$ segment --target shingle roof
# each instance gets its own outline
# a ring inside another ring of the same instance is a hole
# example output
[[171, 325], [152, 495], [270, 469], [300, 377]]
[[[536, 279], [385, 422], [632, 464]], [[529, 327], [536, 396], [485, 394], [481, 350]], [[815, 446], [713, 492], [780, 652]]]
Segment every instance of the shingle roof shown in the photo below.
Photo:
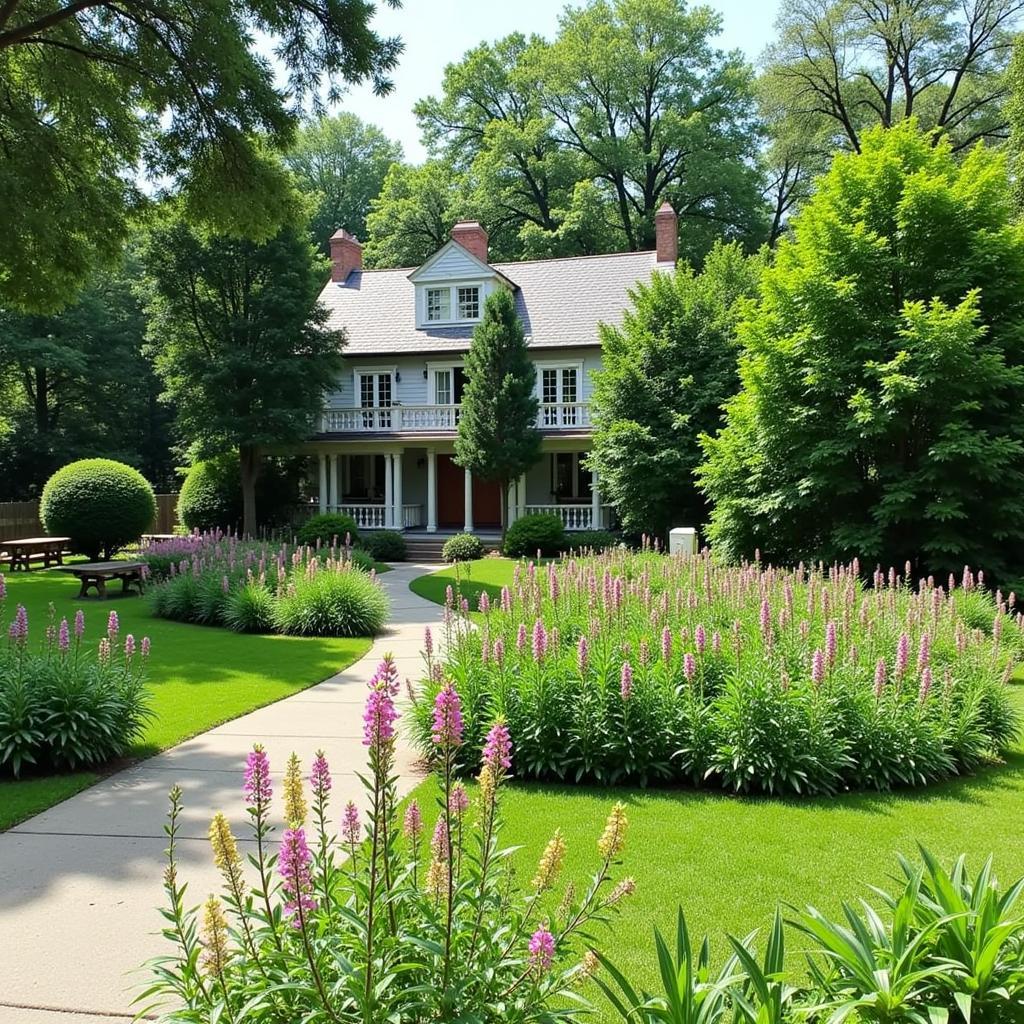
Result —
[[[490, 264], [498, 272], [517, 284], [516, 304], [530, 348], [540, 349], [599, 345], [598, 323], [619, 324], [629, 303], [627, 291], [639, 281], [647, 280], [657, 263], [655, 251], [534, 261]], [[328, 282], [319, 298], [329, 312], [328, 326], [347, 330], [346, 355], [357, 355], [455, 351], [468, 349], [473, 326], [416, 329], [414, 285], [408, 280], [409, 268], [390, 270], [354, 271], [344, 283]]]

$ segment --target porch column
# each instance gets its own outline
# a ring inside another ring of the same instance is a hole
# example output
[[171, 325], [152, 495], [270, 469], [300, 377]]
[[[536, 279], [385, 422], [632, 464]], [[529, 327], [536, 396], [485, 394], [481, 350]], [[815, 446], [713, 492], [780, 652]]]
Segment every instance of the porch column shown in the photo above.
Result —
[[392, 455], [389, 453], [384, 455], [385, 464], [385, 489], [384, 512], [384, 524], [386, 528], [394, 528], [394, 520], [393, 484], [392, 469]]
[[524, 472], [520, 477], [518, 482], [517, 495], [518, 502], [517, 509], [517, 518], [524, 516], [526, 514], [527, 494], [527, 478]]
[[319, 479], [318, 498], [319, 512], [322, 513], [326, 512], [327, 504], [327, 487], [328, 483], [327, 474], [327, 456], [322, 453], [319, 456]]
[[404, 529], [403, 505], [402, 468], [403, 459], [402, 452], [398, 452], [393, 456], [394, 476], [393, 492], [394, 496], [394, 512], [393, 516], [394, 528], [400, 531]]
[[509, 482], [506, 497], [506, 523], [510, 525], [517, 517], [516, 513], [518, 505], [518, 485], [519, 483], [518, 478]]
[[427, 523], [426, 528], [428, 533], [435, 533], [437, 529], [437, 459], [436, 450], [432, 448], [427, 448]]
[[338, 463], [340, 456], [336, 454], [329, 456], [330, 462], [330, 504], [336, 508], [341, 502], [338, 487]]
[[472, 478], [470, 470], [468, 468], [464, 470], [464, 532], [471, 533], [474, 529], [472, 503]]
[[595, 467], [591, 472], [591, 488], [592, 492], [591, 501], [591, 517], [592, 521], [591, 528], [597, 530], [602, 528], [601, 519], [601, 514], [600, 493], [598, 487], [598, 473]]

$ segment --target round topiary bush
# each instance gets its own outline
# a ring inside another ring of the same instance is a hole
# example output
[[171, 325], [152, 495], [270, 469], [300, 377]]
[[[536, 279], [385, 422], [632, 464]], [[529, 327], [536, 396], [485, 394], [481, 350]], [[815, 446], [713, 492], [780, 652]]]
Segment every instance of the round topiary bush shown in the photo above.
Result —
[[445, 562], [469, 561], [481, 558], [484, 554], [484, 547], [479, 538], [472, 534], [462, 533], [451, 537], [445, 544], [442, 550], [442, 556]]
[[123, 546], [138, 539], [152, 524], [157, 510], [153, 488], [137, 470], [120, 462], [104, 459], [87, 459], [69, 464], [53, 474], [44, 487], [40, 504], [40, 519], [49, 535], [71, 537], [71, 547], [93, 559], [101, 557], [110, 558]]
[[347, 535], [351, 544], [359, 542], [358, 528], [354, 519], [348, 515], [332, 513], [321, 513], [313, 516], [303, 524], [297, 533], [298, 543], [314, 545], [319, 541], [321, 545], [329, 546], [334, 543], [344, 544]]
[[180, 491], [177, 508], [179, 520], [189, 531], [198, 530], [202, 532], [218, 529], [234, 533], [241, 519], [242, 505], [240, 474], [237, 456], [225, 455], [196, 463], [189, 469]]
[[565, 532], [561, 518], [553, 513], [525, 515], [511, 524], [506, 533], [503, 549], [505, 555], [511, 557], [534, 557], [538, 552], [545, 557], [557, 556], [565, 545]]
[[383, 562], [404, 561], [407, 556], [407, 547], [405, 539], [400, 532], [389, 530], [373, 531], [364, 537], [361, 542], [362, 546], [375, 560]]

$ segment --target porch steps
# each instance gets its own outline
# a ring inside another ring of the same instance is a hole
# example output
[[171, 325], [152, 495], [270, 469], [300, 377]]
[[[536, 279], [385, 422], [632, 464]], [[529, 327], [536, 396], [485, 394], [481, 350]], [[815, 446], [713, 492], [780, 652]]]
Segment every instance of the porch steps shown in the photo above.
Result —
[[[405, 537], [407, 548], [407, 561], [441, 563], [444, 544], [448, 541], [453, 534], [419, 534], [411, 535], [407, 533]], [[495, 549], [500, 545], [500, 536], [479, 535], [487, 551]]]

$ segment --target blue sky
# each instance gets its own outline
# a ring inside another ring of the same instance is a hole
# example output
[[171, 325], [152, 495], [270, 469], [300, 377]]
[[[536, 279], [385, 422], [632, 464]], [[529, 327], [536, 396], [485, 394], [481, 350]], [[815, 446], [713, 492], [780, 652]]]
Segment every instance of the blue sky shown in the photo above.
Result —
[[[418, 98], [439, 92], [444, 68], [482, 40], [493, 40], [516, 30], [552, 37], [563, 3], [559, 0], [405, 0], [400, 10], [379, 6], [374, 25], [382, 34], [402, 36], [406, 49], [394, 77], [395, 89], [388, 98], [376, 98], [368, 88], [353, 89], [337, 106], [379, 126], [386, 134], [402, 143], [407, 158], [418, 163], [425, 156], [411, 108]], [[711, 0], [710, 4], [723, 15], [723, 31], [718, 43], [725, 49], [740, 48], [754, 61], [771, 39], [779, 0]]]

